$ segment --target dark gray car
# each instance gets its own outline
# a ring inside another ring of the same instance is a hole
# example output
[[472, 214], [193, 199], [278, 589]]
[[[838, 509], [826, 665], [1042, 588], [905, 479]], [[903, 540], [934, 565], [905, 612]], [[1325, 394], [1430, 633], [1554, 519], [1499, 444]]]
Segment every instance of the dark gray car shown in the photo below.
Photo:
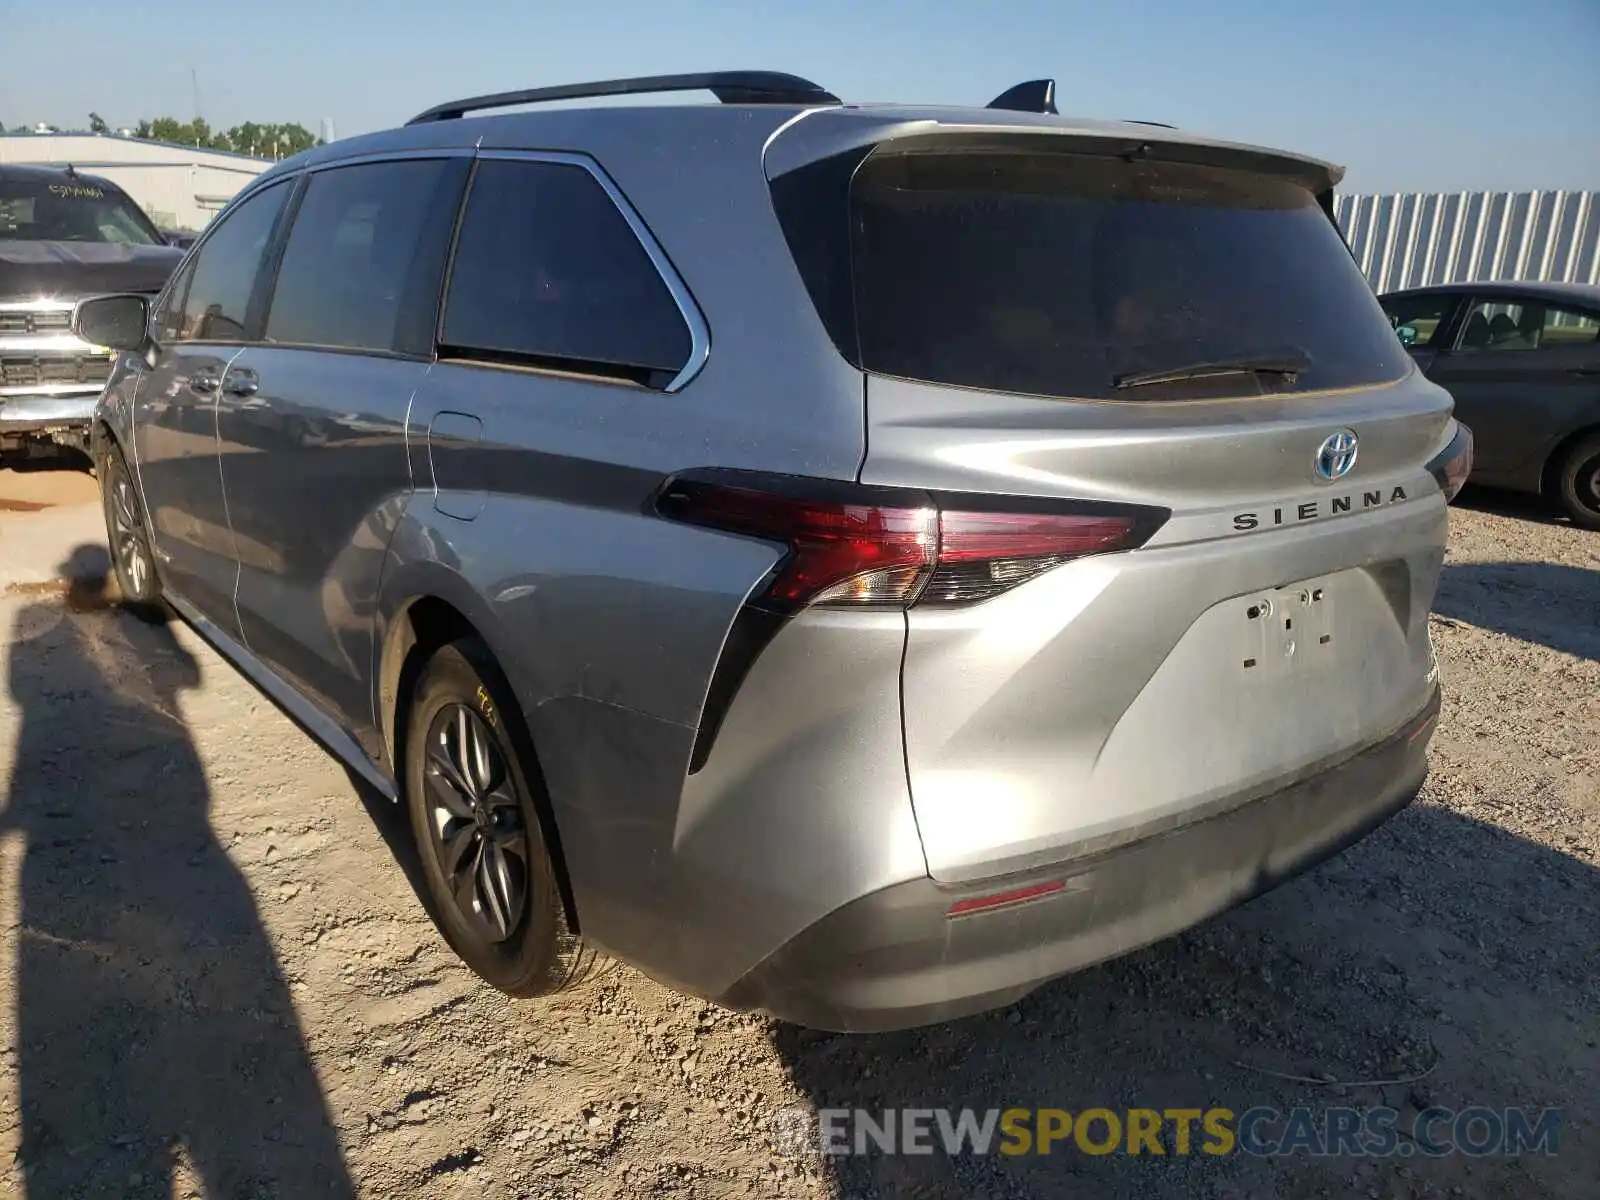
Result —
[[[318, 148], [265, 172], [216, 219], [158, 303], [112, 296], [79, 306], [78, 327], [126, 351], [98, 409], [97, 448], [119, 582], [133, 601], [164, 600], [376, 789], [407, 804], [444, 936], [486, 980], [519, 995], [561, 987], [597, 946], [673, 985], [720, 1002], [840, 1030], [906, 1026], [1005, 1004], [1050, 978], [1173, 933], [1334, 853], [1408, 803], [1422, 782], [1440, 688], [1427, 630], [1452, 496], [1470, 465], [1470, 438], [1397, 341], [1331, 218], [1336, 166], [1148, 125], [1062, 118], [1038, 85], [982, 109], [846, 105], [804, 79], [744, 71], [516, 93], [442, 105], [401, 129]], [[605, 106], [466, 116], [535, 100], [706, 87], [720, 104]]]
[[1424, 373], [1454, 396], [1457, 415], [1476, 435], [1473, 481], [1542, 495], [1562, 508], [1577, 524], [1600, 530], [1600, 286], [1567, 283], [1485, 282], [1456, 284], [1401, 291], [1383, 296], [1380, 302]]

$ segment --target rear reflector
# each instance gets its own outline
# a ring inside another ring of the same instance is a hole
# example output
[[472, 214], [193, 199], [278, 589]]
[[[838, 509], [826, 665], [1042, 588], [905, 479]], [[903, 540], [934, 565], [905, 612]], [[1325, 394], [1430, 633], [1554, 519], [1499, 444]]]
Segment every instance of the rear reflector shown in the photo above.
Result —
[[1445, 449], [1428, 464], [1428, 468], [1438, 483], [1447, 503], [1455, 498], [1469, 478], [1473, 460], [1474, 440], [1470, 429], [1465, 425], [1457, 422], [1457, 432]]
[[1073, 558], [1143, 545], [1169, 514], [1164, 510], [1078, 501], [1046, 501], [1025, 497], [961, 496], [733, 471], [700, 471], [672, 478], [655, 504], [660, 514], [676, 520], [784, 543], [790, 550], [755, 603], [784, 612], [812, 605], [844, 607], [907, 607], [913, 604], [964, 604], [990, 598]]
[[1420, 738], [1427, 734], [1436, 722], [1438, 714], [1435, 712], [1430, 714], [1421, 721], [1406, 738], [1406, 745], [1414, 744]]
[[952, 903], [947, 910], [947, 917], [955, 917], [1020, 904], [1062, 891], [1066, 887], [1063, 881], [1051, 881], [1026, 887], [984, 896], [966, 898]]

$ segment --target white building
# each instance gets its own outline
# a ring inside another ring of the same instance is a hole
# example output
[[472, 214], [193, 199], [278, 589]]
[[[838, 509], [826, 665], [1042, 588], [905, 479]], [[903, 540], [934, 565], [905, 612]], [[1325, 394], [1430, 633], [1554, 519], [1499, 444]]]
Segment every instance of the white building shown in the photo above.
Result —
[[271, 161], [226, 152], [116, 136], [80, 134], [0, 134], [0, 164], [71, 165], [84, 173], [102, 176], [124, 189], [162, 229], [198, 230], [255, 176], [274, 165]]
[[1336, 216], [1351, 248], [1374, 290], [1380, 293], [1410, 287], [1477, 280], [1528, 280], [1600, 284], [1600, 192], [1541, 191], [1533, 192], [1469, 192], [1436, 194], [1342, 195], [1336, 199]]

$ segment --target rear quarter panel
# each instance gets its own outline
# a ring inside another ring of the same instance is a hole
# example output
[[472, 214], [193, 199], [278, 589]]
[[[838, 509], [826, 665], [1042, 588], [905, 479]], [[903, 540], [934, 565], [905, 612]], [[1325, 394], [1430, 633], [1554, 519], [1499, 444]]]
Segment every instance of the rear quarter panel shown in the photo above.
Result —
[[[737, 613], [783, 552], [772, 544], [665, 521], [651, 507], [661, 484], [675, 471], [707, 465], [826, 470], [830, 466], [782, 435], [759, 436], [760, 414], [745, 409], [743, 377], [719, 363], [715, 348], [702, 374], [678, 395], [531, 371], [437, 363], [413, 404], [408, 436], [417, 488], [393, 540], [384, 579], [385, 643], [391, 646], [396, 618], [416, 597], [435, 595], [453, 604], [483, 633], [512, 684], [539, 756], [584, 934], [609, 950], [691, 990], [715, 993], [794, 931], [797, 911], [813, 901], [807, 920], [826, 912], [827, 897], [791, 888], [797, 905], [764, 907], [755, 897], [770, 887], [767, 848], [729, 846], [728, 824], [749, 829], [735, 814], [769, 811], [781, 793], [729, 785], [687, 795], [689, 761], [710, 680]], [[882, 755], [898, 787], [893, 796], [908, 820], [895, 697], [904, 623], [896, 623], [886, 672], [893, 751]], [[828, 451], [836, 468], [853, 471], [860, 435], [859, 397], [846, 452]], [[776, 855], [797, 863], [786, 842]], [[719, 861], [713, 844], [734, 856]]]
[[650, 520], [635, 505], [584, 504], [571, 496], [497, 494], [477, 519], [463, 522], [437, 513], [430, 493], [415, 494], [393, 538], [383, 584], [381, 641], [387, 658], [404, 649], [402, 613], [419, 597], [438, 597], [455, 607], [481, 634], [508, 677], [536, 748], [585, 933], [618, 954], [651, 958], [632, 933], [642, 914], [657, 910], [701, 702], [728, 627], [746, 595], [778, 556], [771, 547]]

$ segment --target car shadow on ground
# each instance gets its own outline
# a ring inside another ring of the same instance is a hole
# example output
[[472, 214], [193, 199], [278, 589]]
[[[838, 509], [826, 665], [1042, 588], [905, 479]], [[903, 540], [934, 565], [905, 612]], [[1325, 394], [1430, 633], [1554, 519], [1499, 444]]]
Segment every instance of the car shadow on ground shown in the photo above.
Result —
[[1582, 658], [1600, 661], [1600, 571], [1549, 562], [1448, 563], [1442, 572], [1433, 610], [1437, 616], [1501, 633]]
[[60, 568], [66, 591], [19, 608], [10, 634], [8, 690], [21, 719], [12, 777], [0, 797], [0, 827], [21, 845], [16, 1040], [21, 1127], [16, 1166], [28, 1196], [167, 1197], [197, 1188], [210, 1197], [350, 1197], [354, 1192], [282, 971], [244, 879], [212, 832], [206, 777], [179, 708], [180, 694], [199, 685], [199, 667], [164, 624], [143, 622], [108, 606], [106, 552], [84, 545]]
[[1540, 524], [1562, 527], [1572, 527], [1572, 521], [1559, 510], [1553, 502], [1532, 493], [1503, 489], [1470, 482], [1452, 503], [1461, 507]]
[[[1087, 1153], [1069, 1137], [1048, 1155], [948, 1154], [908, 1155], [867, 1154], [813, 1159], [841, 1197], [1135, 1198], [1373, 1196], [1386, 1197], [1577, 1197], [1590, 1195], [1600, 1136], [1582, 1120], [1600, 1081], [1600, 999], [1591, 976], [1600, 955], [1600, 872], [1585, 862], [1421, 801], [1319, 870], [1182, 936], [1047, 985], [1008, 1010], [927, 1029], [872, 1036], [823, 1034], [775, 1024], [773, 1038], [793, 1080], [816, 1109], [974, 1109], [1193, 1109], [1310, 1108], [1319, 1124], [1330, 1107], [1394, 1107], [1402, 1131], [1427, 1107], [1564, 1107], [1556, 1156], [1426, 1157], [1400, 1148], [1388, 1159], [1222, 1156], [1200, 1152], [1199, 1125], [1189, 1154], [1179, 1154], [1169, 1125], [1163, 1154]], [[1107, 1138], [1104, 1123], [1094, 1126], [1091, 1146]]]

